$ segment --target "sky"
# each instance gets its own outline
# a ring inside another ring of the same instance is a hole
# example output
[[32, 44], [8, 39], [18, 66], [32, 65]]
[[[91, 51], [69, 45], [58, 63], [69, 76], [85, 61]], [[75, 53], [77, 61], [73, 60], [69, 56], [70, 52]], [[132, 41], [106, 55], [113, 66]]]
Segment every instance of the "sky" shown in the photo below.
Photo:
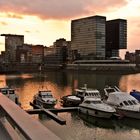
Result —
[[[97, 15], [106, 16], [107, 20], [122, 18], [127, 20], [127, 42], [128, 42], [127, 46], [127, 50], [122, 50], [121, 53], [122, 55], [126, 51], [134, 52], [136, 49], [140, 49], [140, 38], [139, 40], [140, 34], [140, 0], [29, 0], [0, 0], [0, 34], [15, 34], [24, 35], [25, 43], [32, 44], [39, 44], [47, 46], [51, 45], [57, 40], [55, 39], [64, 38], [69, 41], [71, 38], [71, 20], [85, 17]], [[0, 36], [0, 51], [3, 51], [5, 49], [4, 44], [4, 37]]]

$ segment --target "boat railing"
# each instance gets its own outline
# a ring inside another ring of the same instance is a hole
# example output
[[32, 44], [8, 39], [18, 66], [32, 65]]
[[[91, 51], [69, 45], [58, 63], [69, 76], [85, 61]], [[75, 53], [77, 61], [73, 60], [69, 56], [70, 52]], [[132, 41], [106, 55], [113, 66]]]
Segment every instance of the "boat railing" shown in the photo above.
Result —
[[59, 140], [61, 139], [52, 132], [44, 126], [37, 120], [36, 120], [33, 118], [27, 113], [12, 101], [4, 95], [0, 93], [0, 122], [4, 127], [4, 128], [8, 133], [12, 140], [22, 139], [23, 140], [47, 140], [45, 139], [52, 140]]
[[116, 86], [113, 87], [118, 91], [122, 91]]

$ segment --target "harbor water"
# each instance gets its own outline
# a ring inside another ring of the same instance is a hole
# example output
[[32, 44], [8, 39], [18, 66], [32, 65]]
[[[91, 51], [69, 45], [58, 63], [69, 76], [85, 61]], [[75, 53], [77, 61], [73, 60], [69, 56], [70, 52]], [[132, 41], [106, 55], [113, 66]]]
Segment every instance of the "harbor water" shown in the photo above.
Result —
[[[89, 71], [84, 71], [86, 72], [80, 71], [71, 72], [61, 71], [53, 71], [44, 73], [22, 74], [6, 74], [0, 75], [0, 87], [6, 86], [6, 85], [15, 89], [21, 103], [22, 108], [26, 110], [32, 108], [29, 103], [32, 101], [34, 95], [41, 89], [48, 89], [52, 91], [54, 97], [58, 99], [55, 108], [61, 108], [59, 100], [62, 96], [72, 94], [74, 93], [74, 89], [81, 87], [85, 84], [90, 88], [94, 88], [99, 90], [103, 95], [103, 88], [108, 85], [111, 86], [115, 86], [119, 87], [123, 91], [129, 92], [134, 89], [135, 89], [140, 91], [140, 73], [134, 74], [107, 73], [97, 73]], [[110, 119], [106, 119], [96, 118], [76, 113], [78, 112], [67, 112], [63, 113], [59, 113], [58, 115], [66, 120], [66, 125], [61, 125], [44, 115], [32, 115], [32, 118], [40, 121], [44, 126], [48, 128], [57, 135], [63, 140], [124, 140], [140, 140], [140, 120], [132, 119], [128, 118], [118, 119], [114, 118]]]

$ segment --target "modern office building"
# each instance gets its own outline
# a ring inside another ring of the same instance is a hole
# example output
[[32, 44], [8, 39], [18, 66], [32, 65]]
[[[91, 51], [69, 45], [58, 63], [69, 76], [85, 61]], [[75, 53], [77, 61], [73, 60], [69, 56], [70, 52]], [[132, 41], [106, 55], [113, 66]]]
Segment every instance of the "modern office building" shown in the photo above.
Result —
[[71, 26], [71, 48], [72, 52], [73, 60], [80, 59], [104, 59], [105, 57], [105, 31], [106, 17], [102, 16], [93, 16], [89, 17], [79, 19], [73, 20], [72, 19]]
[[106, 56], [107, 58], [114, 57], [118, 57], [119, 55], [119, 50], [122, 49], [126, 49], [127, 47], [127, 21], [123, 19], [113, 19], [115, 20], [110, 20], [106, 22]]

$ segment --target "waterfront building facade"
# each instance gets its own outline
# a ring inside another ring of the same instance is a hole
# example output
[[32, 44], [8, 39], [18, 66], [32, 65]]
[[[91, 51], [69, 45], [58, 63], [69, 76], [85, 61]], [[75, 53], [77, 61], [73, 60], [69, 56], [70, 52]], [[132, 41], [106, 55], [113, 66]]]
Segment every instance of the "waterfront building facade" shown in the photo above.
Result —
[[110, 20], [106, 22], [106, 58], [115, 57], [119, 57], [119, 50], [122, 49], [126, 49], [127, 47], [127, 21], [124, 19], [113, 19], [115, 20]]
[[105, 59], [105, 31], [106, 17], [102, 16], [92, 16], [90, 17], [82, 18], [80, 19], [72, 20], [71, 25], [71, 44], [72, 58], [73, 60], [80, 59]]
[[53, 46], [45, 48], [45, 52], [44, 61], [46, 65], [54, 64], [52, 65], [56, 64], [60, 65], [65, 64], [67, 63], [68, 55], [68, 50], [70, 49], [68, 49], [70, 46], [70, 42], [65, 40], [64, 38], [59, 38], [61, 39], [57, 39], [53, 44]]
[[18, 46], [16, 50], [16, 62], [21, 63], [41, 63], [43, 62], [44, 54], [44, 46], [42, 45], [38, 45], [26, 44], [21, 45], [23, 46]]
[[23, 46], [18, 46], [16, 50], [16, 62], [19, 63], [31, 63], [32, 61], [32, 57], [31, 59], [32, 55], [32, 51], [30, 45], [26, 44], [21, 45]]
[[44, 60], [44, 46], [42, 45], [31, 45], [31, 48], [32, 52], [31, 50], [32, 54], [32, 62], [35, 63], [42, 63]]
[[140, 50], [135, 50], [135, 52], [131, 52], [127, 51], [125, 55], [125, 59], [130, 61], [131, 63], [135, 63], [136, 65], [140, 67]]
[[15, 62], [16, 60], [16, 50], [18, 46], [22, 46], [24, 43], [24, 36], [23, 35], [19, 35], [7, 34], [1, 34], [1, 36], [5, 36], [5, 60], [3, 61], [8, 62]]

